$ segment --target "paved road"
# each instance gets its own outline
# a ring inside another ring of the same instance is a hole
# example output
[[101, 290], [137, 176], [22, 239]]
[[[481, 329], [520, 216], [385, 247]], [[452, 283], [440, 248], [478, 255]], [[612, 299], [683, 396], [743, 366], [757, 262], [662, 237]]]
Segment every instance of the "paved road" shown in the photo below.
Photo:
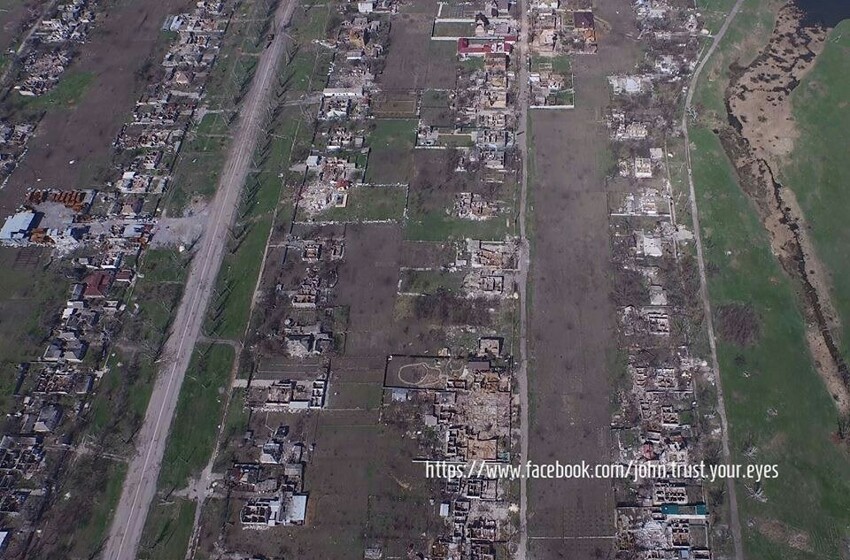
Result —
[[193, 349], [201, 331], [209, 301], [223, 258], [230, 229], [251, 164], [275, 82], [276, 71], [288, 40], [281, 28], [289, 22], [297, 2], [293, 0], [284, 0], [275, 14], [275, 38], [261, 55], [250, 89], [244, 100], [230, 150], [227, 156], [216, 194], [210, 206], [210, 219], [197, 247], [188, 276], [184, 294], [163, 353], [162, 368], [155, 383], [143, 425], [139, 433], [137, 454], [131, 461], [103, 556], [108, 560], [134, 560], [149, 509], [156, 492], [156, 485], [169, 430], [175, 411], [179, 393]]
[[[698, 80], [705, 65], [717, 48], [742, 5], [743, 0], [737, 0], [708, 49], [701, 58], [694, 72], [689, 85], [682, 120], [682, 129], [684, 134], [686, 163], [689, 187], [689, 194], [700, 278], [700, 291], [705, 313], [714, 375], [718, 398], [718, 406], [722, 427], [722, 445], [725, 463], [731, 463], [728, 422], [725, 407], [725, 402], [721, 384], [719, 364], [717, 356], [716, 342], [707, 283], [696, 195], [692, 171], [688, 120], [694, 94]], [[741, 528], [734, 480], [730, 477], [727, 481], [727, 492], [730, 508], [730, 526], [733, 536], [735, 556], [736, 560], [744, 560]]]

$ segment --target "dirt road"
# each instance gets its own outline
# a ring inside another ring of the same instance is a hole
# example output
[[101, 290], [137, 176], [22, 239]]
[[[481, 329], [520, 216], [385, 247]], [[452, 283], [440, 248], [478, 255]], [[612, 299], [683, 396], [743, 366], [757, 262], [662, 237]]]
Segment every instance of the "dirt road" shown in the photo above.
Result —
[[[519, 142], [522, 160], [522, 171], [518, 219], [520, 236], [519, 272], [517, 280], [519, 294], [520, 324], [519, 346], [520, 360], [517, 376], [520, 404], [520, 465], [524, 465], [528, 462], [529, 448], [529, 410], [528, 387], [528, 310], [527, 289], [530, 254], [526, 229], [529, 169], [527, 124], [528, 118], [528, 36], [529, 22], [527, 1], [521, 0], [519, 4], [521, 15], [519, 80], [519, 121], [516, 135], [524, 136]], [[516, 560], [525, 560], [528, 546], [527, 507], [528, 497], [527, 480], [523, 476], [520, 480], [520, 499], [519, 540]]]
[[[686, 163], [689, 187], [689, 195], [700, 279], [700, 291], [706, 320], [712, 364], [717, 391], [718, 411], [723, 429], [722, 438], [722, 446], [724, 461], [731, 463], [728, 422], [725, 407], [724, 395], [722, 389], [716, 345], [715, 333], [713, 325], [704, 258], [696, 195], [692, 171], [690, 142], [688, 128], [688, 121], [694, 93], [703, 68], [717, 48], [741, 7], [743, 0], [738, 0], [727, 16], [708, 49], [701, 58], [693, 74], [689, 85], [681, 123], [685, 141]], [[727, 493], [729, 497], [730, 519], [730, 526], [733, 536], [735, 556], [736, 560], [743, 560], [742, 536], [734, 480], [730, 478], [727, 482]]]
[[[288, 40], [286, 33], [278, 32], [272, 42], [262, 54], [249, 92], [244, 101], [229, 153], [225, 162], [216, 194], [210, 206], [210, 221], [200, 240], [188, 277], [183, 298], [180, 305], [161, 361], [164, 365], [156, 381], [143, 425], [138, 436], [139, 448], [130, 465], [105, 549], [104, 559], [112, 560], [131, 560], [135, 558], [149, 508], [156, 492], [156, 486], [167, 438], [177, 403], [179, 392], [197, 339], [200, 333], [208, 304], [222, 261], [230, 228], [239, 202], [239, 195], [247, 177], [275, 80], [276, 71]], [[281, 3], [275, 15], [276, 28], [280, 29], [290, 21], [297, 1], [288, 0]]]

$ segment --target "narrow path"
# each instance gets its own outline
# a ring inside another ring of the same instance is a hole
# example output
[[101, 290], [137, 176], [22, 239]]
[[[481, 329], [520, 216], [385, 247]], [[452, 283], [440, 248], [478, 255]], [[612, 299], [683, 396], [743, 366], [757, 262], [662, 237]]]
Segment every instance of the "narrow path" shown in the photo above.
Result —
[[[520, 320], [519, 351], [521, 357], [517, 375], [520, 404], [520, 467], [528, 463], [529, 450], [528, 350], [527, 345], [527, 293], [528, 271], [530, 263], [530, 249], [526, 229], [528, 182], [528, 169], [530, 162], [528, 151], [529, 138], [527, 133], [528, 93], [527, 83], [528, 69], [528, 36], [529, 26], [527, 4], [526, 0], [520, 0], [519, 7], [521, 14], [520, 34], [519, 97], [519, 120], [517, 134], [525, 136], [518, 143], [520, 147], [522, 164], [521, 186], [518, 217], [520, 237], [519, 271], [518, 275]], [[527, 510], [527, 477], [521, 477], [520, 482], [519, 543], [516, 558], [520, 560], [526, 560], [528, 541]]]
[[[689, 188], [689, 195], [700, 279], [700, 292], [705, 314], [711, 355], [712, 366], [717, 390], [718, 408], [722, 426], [722, 445], [725, 463], [731, 463], [731, 455], [729, 441], [729, 429], [716, 346], [716, 341], [708, 289], [704, 256], [692, 168], [688, 121], [694, 93], [701, 73], [706, 63], [714, 53], [741, 7], [743, 0], [737, 0], [708, 49], [699, 61], [690, 81], [682, 118], [682, 129], [684, 134], [686, 163]], [[733, 535], [735, 559], [744, 560], [741, 528], [734, 482], [733, 478], [727, 478], [727, 487], [730, 515], [730, 527]]]
[[[187, 279], [185, 291], [164, 349], [161, 370], [155, 383], [143, 425], [137, 437], [139, 448], [129, 467], [106, 545], [104, 557], [108, 560], [134, 560], [136, 555], [150, 506], [155, 496], [160, 467], [183, 380], [196, 342], [201, 332], [208, 305], [225, 252], [230, 229], [251, 164], [274, 85], [278, 63], [283, 57], [287, 40], [285, 33], [276, 33], [272, 42], [261, 55], [250, 89], [243, 104], [231, 147], [226, 159], [215, 196], [210, 205], [211, 218], [198, 244]], [[288, 0], [280, 3], [275, 16], [275, 28], [280, 29], [290, 21], [297, 0]]]

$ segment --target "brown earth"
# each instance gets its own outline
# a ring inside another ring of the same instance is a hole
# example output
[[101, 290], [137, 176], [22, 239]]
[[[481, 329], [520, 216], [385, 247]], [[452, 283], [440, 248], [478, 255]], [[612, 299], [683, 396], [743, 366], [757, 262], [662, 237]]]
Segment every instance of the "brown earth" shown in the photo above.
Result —
[[454, 88], [456, 75], [453, 57], [449, 57], [450, 51], [442, 47], [454, 46], [450, 43], [438, 44], [430, 39], [432, 24], [437, 11], [437, 3], [432, 0], [418, 0], [404, 7], [401, 14], [393, 18], [385, 68], [379, 79], [382, 91], [389, 92], [428, 88]]
[[[610, 462], [611, 359], [616, 349], [615, 310], [611, 297], [613, 291], [605, 161], [607, 139], [601, 120], [609, 98], [606, 76], [610, 74], [632, 70], [637, 55], [636, 31], [633, 13], [625, 4], [611, 0], [598, 1], [595, 14], [610, 24], [610, 31], [600, 42], [598, 55], [575, 57], [576, 110], [563, 112], [548, 111], [531, 114], [533, 158], [530, 187], [533, 252], [531, 274], [529, 325], [530, 460], [535, 463], [574, 462], [605, 463]], [[529, 558], [584, 558], [607, 557], [612, 549], [614, 502], [611, 480], [531, 480], [528, 486]]]
[[718, 307], [716, 311], [717, 319], [717, 328], [719, 336], [729, 342], [742, 347], [751, 346], [757, 342], [760, 332], [760, 326], [759, 319], [755, 311], [751, 306], [744, 304], [729, 304]]

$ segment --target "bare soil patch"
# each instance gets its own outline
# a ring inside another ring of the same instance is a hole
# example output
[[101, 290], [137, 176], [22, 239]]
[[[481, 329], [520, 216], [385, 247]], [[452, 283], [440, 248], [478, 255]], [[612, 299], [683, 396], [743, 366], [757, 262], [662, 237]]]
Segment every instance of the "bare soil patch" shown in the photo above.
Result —
[[814, 551], [811, 544], [811, 536], [805, 532], [799, 531], [789, 527], [780, 521], [773, 519], [756, 519], [755, 526], [759, 533], [760, 533], [769, 540], [776, 543], [786, 545], [797, 550], [810, 553]]
[[746, 304], [727, 304], [716, 309], [718, 334], [726, 341], [741, 347], [745, 347], [753, 345], [757, 342], [760, 334], [760, 321], [754, 309]]
[[[530, 189], [534, 251], [530, 280], [529, 339], [531, 361], [529, 368], [530, 424], [529, 460], [537, 463], [570, 462], [606, 463], [610, 461], [610, 358], [616, 346], [608, 208], [604, 157], [608, 140], [599, 118], [608, 103], [607, 75], [630, 70], [634, 61], [635, 43], [627, 35], [637, 36], [632, 12], [613, 0], [602, 0], [594, 12], [611, 25], [611, 32], [601, 39], [597, 56], [574, 58], [577, 107], [572, 111], [531, 114], [533, 159]], [[594, 538], [613, 534], [613, 490], [610, 481], [533, 480], [529, 482], [528, 511], [530, 554], [536, 557], [592, 558], [608, 556], [614, 541]]]
[[441, 88], [452, 87], [455, 79], [455, 64], [451, 58], [441, 57], [434, 57], [432, 51], [434, 47], [430, 38], [433, 19], [437, 12], [437, 0], [416, 0], [416, 14], [409, 10], [393, 19], [388, 53], [384, 72], [379, 77], [380, 85], [385, 92], [398, 91], [406, 91], [428, 87]]

